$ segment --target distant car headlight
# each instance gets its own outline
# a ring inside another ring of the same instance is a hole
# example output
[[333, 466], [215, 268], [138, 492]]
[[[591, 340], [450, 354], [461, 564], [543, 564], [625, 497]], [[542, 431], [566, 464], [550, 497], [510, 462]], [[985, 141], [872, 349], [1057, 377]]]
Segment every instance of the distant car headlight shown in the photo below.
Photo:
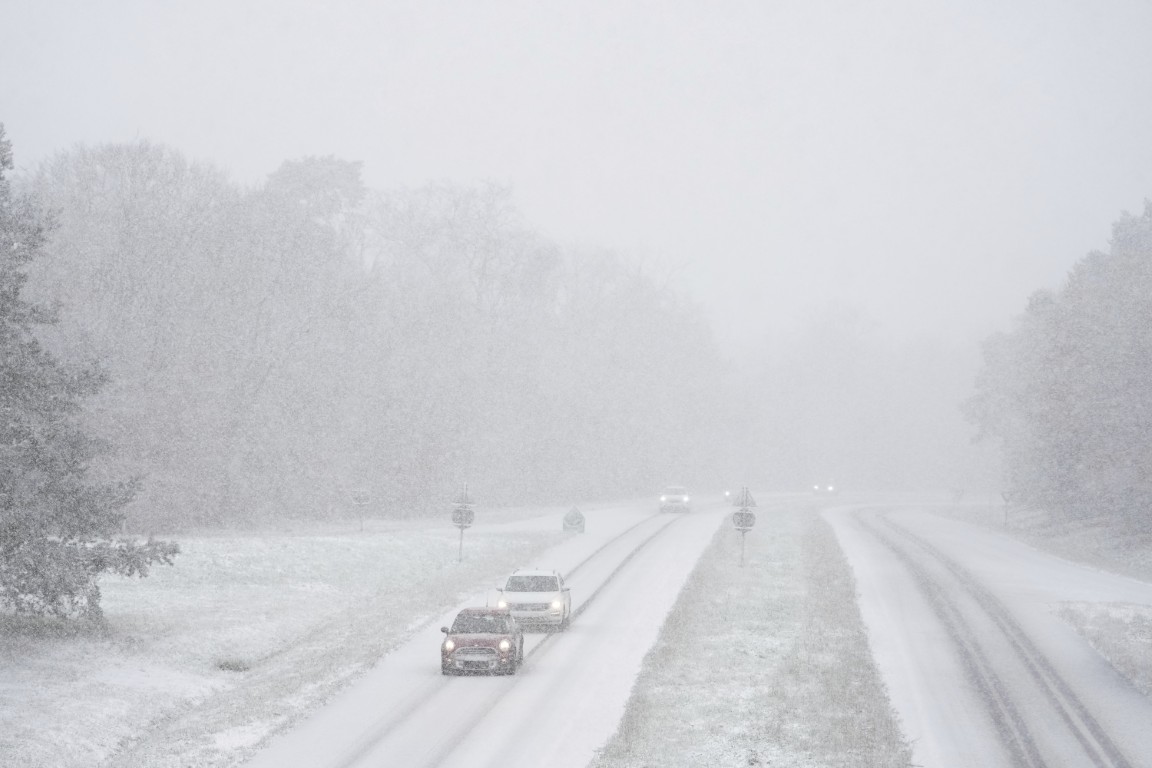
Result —
[[684, 503], [688, 503], [690, 499], [689, 498], [688, 496], [684, 496], [683, 499]]
[[836, 487], [829, 485], [827, 490], [830, 492], [834, 492]]
[[661, 502], [665, 502], [666, 501], [666, 497], [665, 496], [661, 496], [660, 499]]
[[511, 647], [510, 641], [506, 639], [502, 639], [499, 643], [499, 649], [504, 652], [507, 652]]
[[558, 599], [552, 601], [551, 606], [552, 609], [557, 610], [561, 609], [563, 606], [563, 602]]
[[498, 608], [504, 609], [508, 607], [508, 602], [502, 598], [498, 600], [497, 605]]
[[446, 639], [443, 645], [443, 650], [449, 653], [453, 651], [455, 647], [455, 643], [450, 639]]

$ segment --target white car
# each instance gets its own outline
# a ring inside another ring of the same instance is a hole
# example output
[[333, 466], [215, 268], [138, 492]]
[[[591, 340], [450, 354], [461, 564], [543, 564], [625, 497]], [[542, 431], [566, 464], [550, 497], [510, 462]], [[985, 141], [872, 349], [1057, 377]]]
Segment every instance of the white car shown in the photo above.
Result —
[[837, 487], [833, 482], [829, 481], [828, 482], [816, 483], [813, 486], [813, 493], [817, 495], [836, 495], [839, 489]]
[[686, 489], [681, 486], [667, 486], [659, 499], [661, 512], [671, 511], [678, 512], [686, 512], [690, 511], [689, 503], [690, 499]]
[[501, 595], [496, 606], [500, 608], [507, 608], [519, 625], [527, 628], [538, 626], [567, 630], [571, 616], [571, 599], [569, 589], [564, 583], [561, 575], [557, 571], [517, 569], [509, 576], [500, 591]]

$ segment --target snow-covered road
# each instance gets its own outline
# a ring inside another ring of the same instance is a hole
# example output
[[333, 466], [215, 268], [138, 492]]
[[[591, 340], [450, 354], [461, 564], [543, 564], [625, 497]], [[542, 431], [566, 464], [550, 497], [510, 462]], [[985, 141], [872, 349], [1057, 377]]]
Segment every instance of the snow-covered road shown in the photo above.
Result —
[[[640, 665], [691, 570], [729, 509], [720, 507], [699, 509], [689, 514], [652, 514], [651, 505], [586, 511], [588, 533], [574, 537], [530, 566], [562, 570], [571, 589], [575, 618], [565, 634], [528, 634], [526, 662], [516, 676], [445, 678], [439, 672], [440, 625], [451, 623], [455, 610], [424, 626], [410, 641], [385, 657], [376, 668], [317, 714], [273, 743], [248, 764], [254, 768], [402, 766], [585, 766], [616, 728]], [[478, 593], [458, 606], [484, 605], [492, 593]]]
[[950, 766], [1115, 766], [1119, 768], [1152, 766], [1152, 701], [1140, 694], [1055, 613], [1060, 604], [1071, 601], [1152, 605], [1152, 585], [1059, 559], [1002, 535], [931, 514], [924, 508], [841, 507], [826, 512], [853, 567], [873, 653], [913, 747], [915, 764], [931, 768]]

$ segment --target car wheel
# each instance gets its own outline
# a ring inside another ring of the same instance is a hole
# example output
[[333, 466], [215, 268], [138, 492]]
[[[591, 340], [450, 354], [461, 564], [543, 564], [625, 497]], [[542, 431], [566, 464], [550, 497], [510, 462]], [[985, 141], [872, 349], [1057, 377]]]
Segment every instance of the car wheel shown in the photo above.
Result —
[[570, 625], [570, 615], [565, 617], [562, 621], [559, 626], [559, 631], [563, 632], [568, 630]]

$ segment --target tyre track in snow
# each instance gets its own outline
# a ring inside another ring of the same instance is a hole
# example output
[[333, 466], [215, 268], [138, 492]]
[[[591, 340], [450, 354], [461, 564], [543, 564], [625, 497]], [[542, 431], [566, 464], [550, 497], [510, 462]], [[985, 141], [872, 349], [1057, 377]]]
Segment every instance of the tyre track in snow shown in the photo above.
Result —
[[[1096, 768], [1135, 768], [1015, 620], [1003, 603], [975, 580], [971, 573], [926, 541], [879, 513], [874, 521], [859, 513], [855, 514], [861, 526], [883, 543], [911, 574], [953, 642], [975, 688], [979, 692], [1014, 765], [1029, 768], [1081, 765]], [[1053, 738], [1053, 724], [1062, 727], [1063, 738]], [[1043, 742], [1032, 734], [1044, 733]]]
[[[576, 619], [591, 605], [599, 594], [636, 555], [685, 516], [657, 513], [638, 522], [604, 543], [574, 566], [565, 575], [566, 581], [604, 557], [609, 550], [630, 541], [647, 525], [655, 529], [645, 533], [638, 543], [634, 544], [597, 587], [572, 610], [572, 618]], [[382, 742], [413, 718], [453, 681], [444, 679], [426, 687], [408, 701], [399, 715], [380, 722], [371, 732], [365, 734], [336, 762], [332, 763], [334, 768], [354, 768]], [[453, 721], [452, 734], [441, 733], [437, 748], [427, 759], [426, 765], [437, 765], [443, 755], [450, 754], [464, 737], [474, 729], [491, 711], [491, 705], [478, 708], [467, 717]], [[545, 633], [524, 655], [525, 660], [532, 659], [563, 633]], [[515, 675], [502, 681], [503, 685], [493, 686], [493, 701], [515, 684]]]

